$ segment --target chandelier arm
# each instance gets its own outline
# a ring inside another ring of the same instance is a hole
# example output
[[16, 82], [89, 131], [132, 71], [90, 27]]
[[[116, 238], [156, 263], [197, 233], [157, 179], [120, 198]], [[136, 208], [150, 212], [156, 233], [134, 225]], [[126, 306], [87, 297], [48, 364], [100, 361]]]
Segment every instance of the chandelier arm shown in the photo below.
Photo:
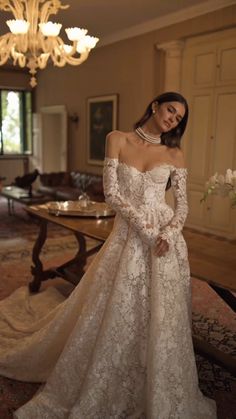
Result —
[[37, 58], [37, 62], [38, 68], [43, 69], [46, 67], [48, 59], [49, 59], [50, 55], [49, 53], [44, 53], [42, 54]]
[[[15, 18], [15, 19], [19, 19], [23, 20], [24, 18], [24, 8], [21, 0], [11, 0], [13, 1], [9, 2], [9, 8], [8, 10], [12, 12], [12, 13]], [[10, 4], [13, 3], [13, 5]]]
[[40, 12], [40, 23], [44, 23], [48, 21], [49, 16], [53, 14], [57, 14], [59, 9], [65, 9], [69, 8], [69, 5], [62, 5], [60, 0], [47, 0], [43, 5]]
[[30, 25], [28, 35], [29, 47], [35, 54], [35, 52], [37, 48], [37, 43], [35, 37], [35, 33], [36, 35], [38, 31], [39, 11], [39, 0], [31, 0], [26, 6], [26, 15], [27, 19], [30, 23]]
[[88, 50], [85, 52], [81, 53], [80, 57], [76, 58], [72, 57], [66, 57], [66, 59], [67, 63], [74, 66], [82, 64], [85, 60], [86, 61], [89, 55], [90, 51]]
[[[17, 5], [16, 5], [14, 0], [13, 1], [13, 5], [11, 5], [11, 1], [1, 0], [0, 1], [0, 10], [7, 11], [7, 12], [11, 12], [16, 19], [18, 19], [22, 18], [23, 14], [19, 15], [17, 13]], [[17, 0], [16, 1], [17, 3]], [[21, 17], [18, 17], [19, 16]]]
[[[73, 42], [73, 45], [71, 46], [71, 50], [69, 53], [65, 51], [64, 46], [65, 48], [65, 45], [63, 41], [59, 36], [53, 37], [48, 37], [46, 40], [45, 37], [41, 34], [40, 33], [39, 42], [44, 53], [49, 53], [54, 55], [54, 57], [58, 55], [63, 57], [68, 55], [71, 56], [76, 53], [76, 48], [77, 42]], [[56, 57], [56, 61], [58, 60]]]
[[49, 1], [45, 3], [42, 7], [39, 13], [39, 17], [40, 23], [45, 23], [47, 22], [50, 15], [51, 14], [49, 10], [50, 5], [50, 1]]
[[40, 46], [44, 53], [51, 53], [51, 52], [53, 48], [54, 39], [51, 38], [53, 37], [48, 37], [46, 38], [39, 30], [38, 35], [38, 45]]
[[[55, 66], [59, 67], [63, 67], [65, 64], [69, 62], [68, 59], [72, 59], [72, 62], [78, 63], [77, 65], [81, 62], [82, 64], [82, 60], [78, 59], [73, 59], [72, 55], [71, 57], [71, 53], [72, 52], [68, 53], [64, 50], [64, 44], [62, 39], [59, 36], [52, 39], [53, 45], [54, 43], [53, 48], [50, 52], [51, 54], [51, 58]], [[73, 53], [76, 53], [76, 43], [77, 45], [76, 41], [72, 47], [74, 51]]]
[[0, 37], [0, 65], [2, 65], [6, 63], [9, 58], [11, 54], [11, 50], [13, 43], [13, 37], [11, 33], [8, 33]]
[[20, 67], [23, 68], [26, 66], [26, 58], [22, 53], [18, 58], [18, 62]]
[[26, 63], [26, 58], [24, 54], [20, 53], [19, 53], [16, 51], [15, 50], [14, 45], [11, 50], [11, 54], [13, 58], [14, 65], [18, 64], [17, 63], [18, 61], [18, 63], [21, 68], [25, 67]]
[[38, 12], [38, 1], [36, 5], [34, 0], [26, 2], [25, 3], [25, 17], [28, 22], [30, 22], [30, 26], [31, 25], [33, 24], [32, 20], [32, 18], [33, 20], [35, 15], [37, 20]]
[[6, 55], [6, 52], [9, 56], [10, 54], [10, 50], [14, 44], [14, 35], [10, 32], [8, 32], [8, 33], [0, 37], [0, 43], [1, 51], [0, 55]]
[[56, 67], [60, 67], [61, 68], [66, 65], [66, 62], [65, 57], [57, 54], [52, 53], [51, 55], [51, 59], [53, 63]]
[[77, 41], [73, 41], [72, 45], [71, 46], [71, 50], [70, 52], [66, 52], [64, 49], [65, 44], [60, 36], [56, 36], [55, 39], [54, 44], [55, 42], [57, 43], [57, 47], [66, 55], [64, 56], [72, 56], [77, 52], [76, 47], [77, 49]]
[[20, 16], [18, 17], [16, 18], [18, 19], [24, 19], [24, 4], [25, 4], [28, 2], [24, 0], [13, 0], [13, 4], [14, 3], [17, 16]]
[[50, 50], [51, 58], [51, 59], [54, 65], [58, 67], [63, 67], [66, 63], [65, 55], [66, 55], [65, 51], [61, 49], [60, 48], [60, 38], [58, 37], [57, 36], [55, 40], [54, 38], [54, 45], [51, 51]]
[[21, 34], [17, 36], [15, 34], [14, 36], [14, 40], [16, 47], [17, 51], [21, 53], [26, 53], [28, 49], [28, 34]]
[[64, 56], [64, 60], [62, 62], [61, 56], [59, 60], [53, 54], [52, 56], [52, 60], [55, 66], [60, 67], [62, 67], [67, 63], [74, 66], [82, 64], [88, 57], [89, 53], [89, 51], [85, 51], [87, 52], [82, 53], [80, 57], [77, 58]]

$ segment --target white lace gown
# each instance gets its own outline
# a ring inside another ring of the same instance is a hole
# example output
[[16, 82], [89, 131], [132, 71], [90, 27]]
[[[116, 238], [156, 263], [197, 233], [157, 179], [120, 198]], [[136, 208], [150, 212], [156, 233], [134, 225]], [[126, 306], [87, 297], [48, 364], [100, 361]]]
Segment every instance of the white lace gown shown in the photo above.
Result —
[[[216, 419], [215, 403], [203, 396], [198, 387], [198, 381], [191, 336], [190, 279], [186, 245], [181, 232], [187, 211], [186, 196], [186, 170], [163, 164], [143, 173], [115, 159], [106, 158], [104, 170], [104, 188], [107, 201], [117, 212], [114, 229], [82, 279], [69, 298], [64, 301], [53, 288], [30, 297], [26, 288], [21, 288], [0, 304], [0, 373], [11, 378], [28, 381], [47, 382], [40, 392], [30, 401], [15, 412], [15, 418], [24, 419]], [[164, 258], [153, 256], [152, 246], [159, 233], [170, 243], [170, 249]], [[165, 202], [165, 188], [170, 175], [176, 200], [175, 213]]]

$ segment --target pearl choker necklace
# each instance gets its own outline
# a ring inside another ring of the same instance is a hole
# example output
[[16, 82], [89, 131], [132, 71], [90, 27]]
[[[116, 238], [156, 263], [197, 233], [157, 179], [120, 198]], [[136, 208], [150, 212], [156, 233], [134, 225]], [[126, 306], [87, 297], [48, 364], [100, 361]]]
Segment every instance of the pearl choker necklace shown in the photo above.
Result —
[[161, 143], [161, 139], [160, 136], [155, 136], [157, 137], [148, 134], [140, 127], [139, 127], [135, 129], [136, 134], [141, 138], [150, 143], [155, 144], [159, 144]]

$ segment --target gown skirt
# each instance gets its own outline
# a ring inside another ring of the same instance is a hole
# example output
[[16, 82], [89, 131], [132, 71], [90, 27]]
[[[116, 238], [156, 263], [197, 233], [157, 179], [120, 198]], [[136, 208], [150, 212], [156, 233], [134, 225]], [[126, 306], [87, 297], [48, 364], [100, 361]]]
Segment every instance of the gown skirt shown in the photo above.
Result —
[[31, 296], [26, 287], [22, 287], [0, 303], [0, 374], [16, 380], [43, 383], [38, 392], [32, 399], [14, 413], [14, 418], [21, 419], [196, 419], [216, 419], [215, 402], [205, 397], [199, 389], [191, 332], [190, 277], [186, 244], [181, 233], [165, 257], [156, 257], [149, 246], [121, 215], [117, 214], [112, 232], [100, 251], [93, 260], [80, 282], [66, 300], [53, 286]]

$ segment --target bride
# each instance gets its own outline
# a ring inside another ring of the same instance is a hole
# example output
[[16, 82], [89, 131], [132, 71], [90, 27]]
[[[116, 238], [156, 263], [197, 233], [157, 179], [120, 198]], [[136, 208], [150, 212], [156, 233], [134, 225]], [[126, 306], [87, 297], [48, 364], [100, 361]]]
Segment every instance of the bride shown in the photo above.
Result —
[[[35, 295], [29, 295], [27, 288], [21, 288], [0, 304], [0, 374], [14, 379], [45, 383], [35, 397], [15, 412], [13, 417], [20, 419], [209, 419], [216, 419], [215, 402], [204, 397], [199, 388], [191, 335], [190, 279], [186, 245], [181, 232], [187, 213], [186, 188], [186, 171], [180, 144], [188, 120], [188, 106], [186, 100], [178, 93], [169, 92], [156, 97], [148, 106], [142, 118], [136, 123], [132, 132], [113, 131], [107, 137], [104, 170], [104, 191], [107, 203], [117, 212], [113, 230], [106, 242], [69, 298], [63, 301], [60, 295], [52, 288]], [[165, 203], [165, 190], [171, 185], [175, 198], [175, 211]]]

